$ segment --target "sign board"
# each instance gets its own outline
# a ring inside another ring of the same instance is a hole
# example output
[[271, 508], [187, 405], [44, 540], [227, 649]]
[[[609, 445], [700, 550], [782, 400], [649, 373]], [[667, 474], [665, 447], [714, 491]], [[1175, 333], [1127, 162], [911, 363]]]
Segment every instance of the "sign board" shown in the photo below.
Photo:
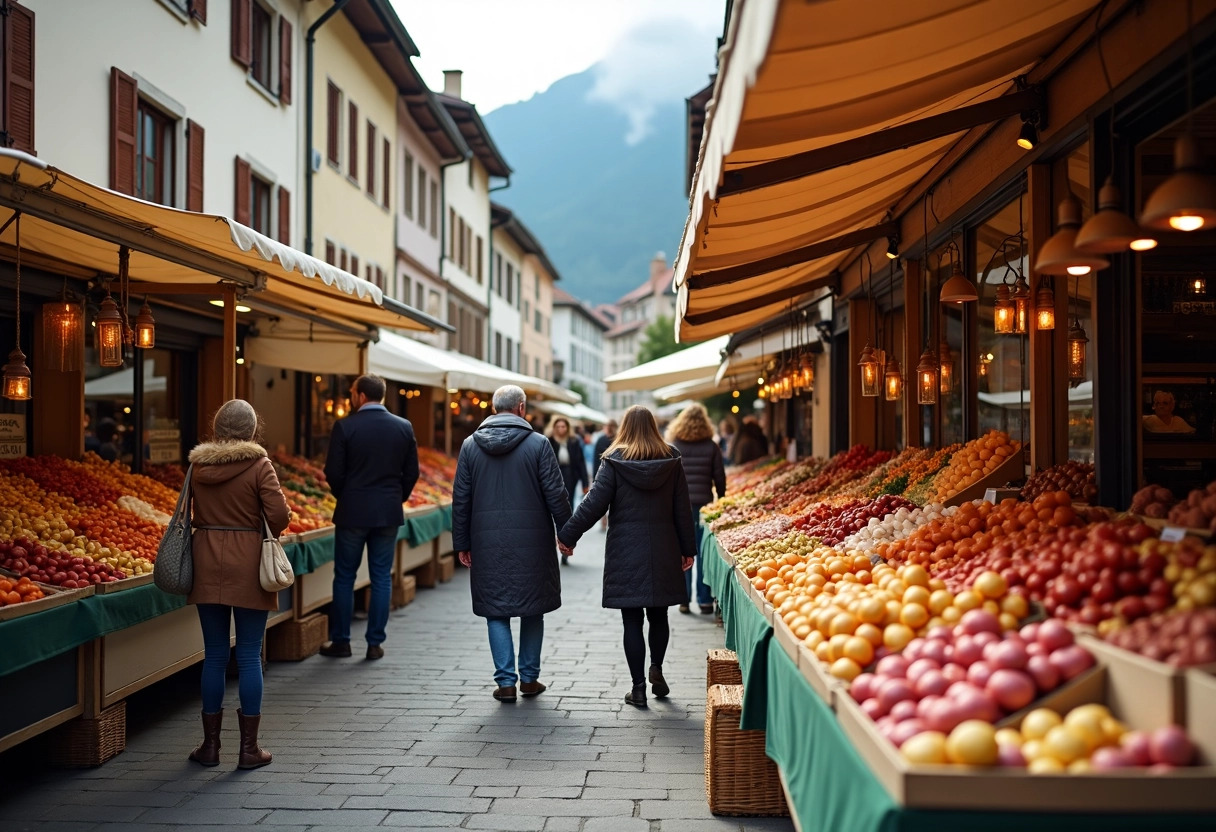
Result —
[[1180, 542], [1186, 537], [1186, 531], [1183, 527], [1167, 526], [1161, 531], [1160, 540], [1164, 542]]
[[181, 437], [180, 430], [175, 420], [163, 419], [156, 419], [153, 427], [145, 431], [145, 435], [148, 448], [148, 461], [154, 464], [179, 463], [181, 459]]
[[0, 458], [18, 458], [27, 456], [26, 414], [0, 414]]

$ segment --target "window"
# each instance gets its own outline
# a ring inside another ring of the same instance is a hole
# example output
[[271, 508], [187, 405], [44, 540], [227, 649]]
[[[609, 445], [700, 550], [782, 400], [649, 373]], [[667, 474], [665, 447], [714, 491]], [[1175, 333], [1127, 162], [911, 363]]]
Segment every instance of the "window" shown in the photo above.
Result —
[[268, 236], [272, 236], [271, 199], [273, 188], [271, 184], [256, 176], [251, 176], [251, 199], [250, 203], [251, 209], [250, 219], [252, 228], [257, 231]]
[[413, 195], [414, 160], [412, 155], [407, 149], [403, 156], [403, 163], [402, 167], [403, 175], [402, 206], [402, 210], [405, 216], [410, 218], [414, 218]]
[[377, 130], [374, 124], [368, 120], [366, 129], [367, 149], [366, 188], [368, 194], [374, 197], [376, 190], [376, 162], [377, 140]]
[[482, 284], [484, 278], [483, 271], [483, 247], [484, 241], [480, 235], [476, 237], [476, 264], [475, 268], [478, 285]]
[[400, 279], [402, 282], [402, 291], [400, 296], [406, 304], [411, 304], [413, 295], [410, 277], [402, 275]]
[[505, 366], [503, 362], [503, 338], [501, 333], [496, 331], [494, 334], [494, 363], [500, 367]]
[[448, 255], [449, 259], [455, 259], [455, 255], [457, 247], [456, 241], [457, 239], [456, 217], [454, 209], [449, 208], [448, 232], [449, 238], [449, 248]]
[[252, 78], [268, 91], [272, 89], [273, 48], [272, 43], [272, 20], [271, 13], [257, 2], [251, 2], [251, 43], [252, 47], [250, 73]]
[[331, 241], [327, 240], [325, 244], [325, 261], [331, 265], [336, 265], [335, 260], [335, 244]]
[[538, 308], [534, 313], [534, 327], [537, 332], [543, 332], [542, 321], [543, 316]]
[[415, 288], [416, 294], [415, 307], [421, 310], [424, 309], [426, 294], [424, 284], [418, 283]]
[[348, 123], [349, 127], [348, 146], [348, 167], [347, 174], [353, 179], [358, 177], [358, 133], [359, 115], [357, 105], [350, 101], [348, 108]]
[[439, 202], [438, 182], [432, 180], [429, 185], [430, 189], [430, 225], [429, 230], [432, 237], [438, 239], [438, 234], [437, 217], [440, 209]]
[[507, 267], [506, 292], [506, 299], [509, 305], [514, 303], [514, 289], [515, 273], [513, 265], [508, 262]]
[[427, 295], [427, 314], [437, 318], [440, 314], [441, 297], [439, 292], [434, 290], [430, 290]]
[[[420, 163], [418, 166], [418, 220], [419, 226], [425, 229], [427, 224], [427, 173]], [[431, 209], [433, 213], [436, 209], [436, 207], [432, 202]]]
[[538, 278], [534, 283], [534, 289], [535, 299], [538, 300], [540, 299], [540, 282]]
[[534, 367], [534, 375], [541, 378], [541, 367], [539, 357], [534, 359], [535, 364]]
[[138, 115], [136, 145], [136, 171], [135, 196], [150, 202], [166, 205], [174, 205], [175, 137], [177, 123], [140, 99], [138, 106]]
[[511, 359], [514, 352], [514, 346], [511, 338], [507, 337], [505, 340], [506, 355], [503, 364], [504, 367], [509, 370], [513, 369]]
[[391, 147], [388, 137], [382, 138], [382, 157], [383, 163], [382, 178], [381, 203], [384, 208], [388, 209], [390, 205], [391, 181], [390, 175], [391, 151]]
[[351, 274], [358, 275], [359, 271], [359, 265], [360, 265], [358, 257], [353, 253], [350, 254], [350, 266], [349, 270]]
[[523, 305], [523, 316], [524, 320], [530, 319], [530, 307], [528, 302], [524, 300]]
[[348, 254], [345, 249], [341, 249], [340, 252], [339, 267], [344, 271], [348, 271]]
[[330, 163], [336, 166], [340, 164], [340, 132], [343, 97], [341, 90], [330, 80], [327, 90], [327, 158]]
[[503, 261], [501, 253], [495, 253], [494, 273], [493, 277], [495, 290], [501, 297], [502, 293]]

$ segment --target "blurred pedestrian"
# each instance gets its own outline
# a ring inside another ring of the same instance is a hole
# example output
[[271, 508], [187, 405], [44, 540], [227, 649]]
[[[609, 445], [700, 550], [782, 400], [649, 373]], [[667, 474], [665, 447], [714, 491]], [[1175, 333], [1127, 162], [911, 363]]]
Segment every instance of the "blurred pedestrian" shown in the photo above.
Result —
[[[706, 408], [697, 402], [686, 407], [669, 425], [665, 439], [679, 451], [687, 481], [696, 538], [696, 599], [700, 613], [709, 615], [714, 613], [714, 601], [710, 587], [705, 583], [702, 565], [701, 545], [704, 529], [700, 521], [700, 509], [726, 493], [725, 471], [721, 451], [713, 439], [713, 430]], [[680, 607], [680, 612], [688, 614], [693, 594], [693, 569], [685, 572], [687, 592], [685, 601]]]
[[[549, 426], [547, 435], [553, 451], [557, 459], [564, 484], [567, 491], [571, 510], [573, 511], [576, 487], [580, 482], [585, 492], [590, 485], [581, 441], [571, 433], [568, 419], [558, 416]], [[568, 564], [568, 556], [562, 554], [561, 561], [563, 566]]]
[[736, 433], [734, 420], [729, 417], [721, 419], [718, 426], [718, 438], [717, 442], [725, 464], [732, 464], [732, 446]]
[[188, 758], [207, 767], [218, 765], [226, 671], [229, 659], [231, 623], [235, 621], [240, 707], [237, 712], [241, 739], [238, 767], [245, 770], [270, 764], [272, 756], [258, 746], [258, 738], [263, 688], [261, 653], [268, 612], [278, 608], [278, 596], [262, 589], [259, 577], [264, 521], [276, 538], [287, 528], [291, 514], [272, 463], [258, 440], [260, 420], [250, 403], [234, 399], [223, 404], [213, 419], [213, 440], [196, 446], [189, 455], [191, 465], [193, 587], [186, 602], [196, 605], [204, 642], [204, 656], [201, 677], [203, 741]]
[[350, 632], [354, 601], [354, 582], [366, 548], [371, 589], [366, 632], [366, 659], [383, 658], [391, 595], [391, 575], [398, 531], [404, 523], [404, 504], [420, 476], [416, 438], [410, 421], [388, 412], [383, 404], [387, 383], [377, 375], [369, 374], [358, 377], [350, 388], [350, 414], [334, 424], [325, 466], [326, 479], [337, 501], [335, 513], [333, 598], [329, 615], [329, 642], [320, 649], [322, 655], [338, 658], [351, 657]]
[[[615, 438], [618, 426], [616, 421], [610, 419], [605, 425], [603, 434], [597, 438], [593, 452], [592, 475], [593, 480], [597, 476], [603, 455]], [[607, 529], [608, 516], [606, 515], [602, 518], [600, 527], [602, 532]]]
[[[527, 698], [547, 689], [539, 680], [544, 614], [561, 607], [561, 580], [554, 549], [554, 534], [570, 518], [570, 504], [555, 456], [545, 438], [535, 433], [523, 417], [527, 400], [523, 389], [510, 385], [499, 388], [492, 396], [493, 414], [461, 446], [453, 491], [453, 545], [462, 564], [470, 568], [473, 614], [486, 618], [496, 686], [493, 697], [502, 702], [515, 702], [517, 691]], [[518, 674], [510, 620], [520, 618]]]
[[732, 452], [732, 463], [740, 465], [768, 456], [768, 441], [757, 419], [753, 416], [746, 416], [743, 421], [739, 434], [734, 441]]
[[687, 596], [682, 573], [694, 564], [695, 538], [687, 483], [678, 451], [666, 444], [649, 409], [634, 405], [624, 413], [619, 434], [604, 455], [593, 486], [569, 522], [559, 531], [559, 542], [564, 551], [571, 551], [583, 534], [609, 510], [613, 519], [606, 540], [602, 606], [621, 610], [624, 633], [624, 648], [633, 686], [625, 701], [636, 707], [646, 707], [646, 677], [644, 673], [647, 643], [642, 624], [649, 621], [650, 681], [654, 696], [664, 698], [670, 690], [661, 671], [670, 635], [667, 607], [682, 603]]

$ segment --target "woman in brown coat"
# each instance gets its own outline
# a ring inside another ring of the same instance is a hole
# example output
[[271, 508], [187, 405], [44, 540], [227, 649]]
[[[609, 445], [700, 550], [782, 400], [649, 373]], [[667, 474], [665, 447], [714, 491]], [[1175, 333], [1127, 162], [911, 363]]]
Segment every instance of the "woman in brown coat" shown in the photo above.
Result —
[[194, 580], [188, 603], [197, 605], [205, 645], [201, 684], [204, 740], [189, 758], [205, 766], [218, 765], [231, 621], [235, 618], [240, 707], [237, 711], [241, 737], [239, 769], [255, 768], [269, 763], [272, 756], [257, 745], [263, 687], [261, 653], [268, 612], [277, 609], [276, 594], [262, 590], [259, 577], [263, 516], [275, 537], [289, 524], [290, 512], [273, 467], [264, 448], [255, 442], [260, 428], [258, 416], [249, 402], [234, 399], [221, 406], [213, 421], [214, 440], [200, 444], [188, 456], [192, 466], [192, 544]]

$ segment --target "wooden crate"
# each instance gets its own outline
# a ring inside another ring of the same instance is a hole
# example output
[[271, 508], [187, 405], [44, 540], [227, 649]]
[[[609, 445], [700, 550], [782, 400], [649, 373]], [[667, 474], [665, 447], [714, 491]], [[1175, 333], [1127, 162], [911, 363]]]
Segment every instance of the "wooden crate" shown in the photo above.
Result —
[[789, 816], [788, 809], [776, 765], [765, 753], [765, 731], [740, 730], [739, 723], [742, 709], [743, 689], [742, 685], [714, 685], [708, 689], [704, 732], [706, 794], [710, 810], [715, 814], [734, 816]]
[[0, 621], [5, 621], [31, 614], [86, 598], [94, 594], [95, 586], [73, 589], [35, 582], [43, 591], [44, 597], [39, 599], [0, 607]]
[[99, 766], [123, 751], [126, 744], [126, 701], [120, 701], [102, 710], [96, 718], [78, 718], [56, 728], [47, 735], [45, 746], [48, 761], [57, 766], [78, 768]]
[[412, 575], [404, 575], [397, 577], [392, 588], [392, 606], [394, 609], [406, 606], [414, 600], [416, 595], [416, 578]]
[[707, 652], [707, 690], [714, 685], [742, 685], [741, 673], [736, 652], [725, 649], [712, 649]]
[[438, 581], [445, 583], [451, 580], [454, 576], [455, 562], [455, 558], [451, 553], [438, 558]]
[[285, 622], [268, 631], [266, 635], [266, 656], [269, 661], [299, 661], [316, 654], [328, 637], [328, 616], [321, 613], [314, 613], [303, 618]]

